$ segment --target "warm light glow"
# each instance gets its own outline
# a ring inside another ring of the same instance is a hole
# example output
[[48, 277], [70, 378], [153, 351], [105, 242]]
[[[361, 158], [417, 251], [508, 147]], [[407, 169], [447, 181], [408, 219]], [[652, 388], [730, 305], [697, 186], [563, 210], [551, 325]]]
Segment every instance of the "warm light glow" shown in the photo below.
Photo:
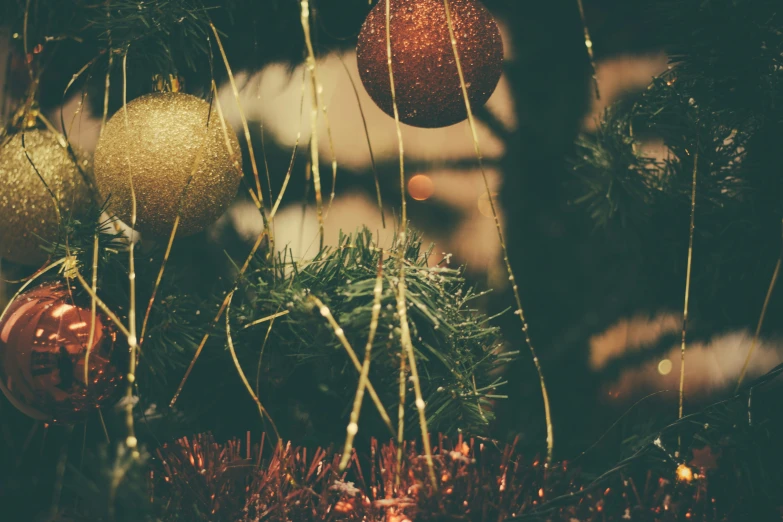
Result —
[[56, 318], [60, 318], [61, 317], [68, 311], [74, 308], [74, 306], [69, 304], [62, 304], [56, 308], [52, 313], [52, 317]]
[[39, 328], [36, 330], [35, 337], [41, 337], [43, 334], [45, 329]]
[[336, 512], [341, 513], [346, 513], [350, 512], [353, 508], [352, 504], [350, 502], [346, 501], [340, 501], [335, 504], [334, 508]]
[[76, 330], [87, 326], [87, 322], [83, 321], [71, 324], [68, 328], [72, 330]]
[[434, 184], [428, 175], [414, 175], [408, 182], [408, 191], [413, 200], [422, 201], [429, 199], [434, 194]]
[[[477, 203], [479, 211], [483, 216], [488, 217], [493, 217], [492, 209], [489, 198], [485, 192], [480, 195]], [[497, 193], [492, 193], [492, 202], [497, 204]]]
[[685, 482], [690, 482], [694, 479], [693, 471], [688, 466], [684, 464], [680, 464], [677, 468], [676, 472], [678, 480]]
[[671, 360], [667, 359], [664, 359], [659, 362], [658, 366], [658, 370], [661, 375], [668, 375], [671, 371], [673, 366]]

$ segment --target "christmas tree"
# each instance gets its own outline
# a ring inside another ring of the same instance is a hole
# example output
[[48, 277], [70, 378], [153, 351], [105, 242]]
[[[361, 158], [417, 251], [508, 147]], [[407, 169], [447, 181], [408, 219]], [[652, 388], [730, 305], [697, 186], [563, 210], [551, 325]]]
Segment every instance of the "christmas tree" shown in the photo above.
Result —
[[[781, 302], [775, 291], [782, 255], [778, 136], [783, 125], [783, 12], [773, 0], [659, 0], [643, 6], [573, 0], [527, 5], [500, 0], [435, 0], [211, 2], [184, 0], [5, 0], [0, 8], [0, 34], [7, 40], [0, 114], [0, 248], [3, 288], [0, 328], [0, 520], [679, 520], [774, 520], [783, 508], [780, 396], [783, 352], [774, 341]], [[617, 96], [603, 74], [614, 53], [666, 52], [644, 88]], [[730, 358], [734, 369], [719, 380], [704, 377], [703, 366]], [[460, 215], [458, 200], [468, 192], [473, 214]], [[584, 124], [586, 111], [608, 103]]]

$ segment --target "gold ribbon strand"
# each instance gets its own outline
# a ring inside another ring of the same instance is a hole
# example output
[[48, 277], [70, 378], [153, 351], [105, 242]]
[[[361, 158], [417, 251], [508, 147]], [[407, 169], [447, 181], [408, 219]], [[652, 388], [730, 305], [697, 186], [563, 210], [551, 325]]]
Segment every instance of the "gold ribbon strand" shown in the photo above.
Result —
[[553, 456], [553, 450], [554, 438], [549, 399], [544, 377], [540, 362], [538, 358], [530, 337], [528, 324], [525, 318], [518, 287], [510, 262], [507, 248], [499, 219], [492, 196], [484, 165], [474, 118], [463, 73], [448, 0], [444, 0], [444, 4], [452, 49], [455, 57], [456, 65], [465, 102], [468, 120], [472, 135], [474, 148], [476, 154], [499, 240], [502, 250], [504, 260], [511, 284], [516, 305], [515, 314], [519, 316], [522, 324], [522, 330], [527, 345], [531, 353], [539, 379], [544, 404], [547, 435], [547, 465], [551, 464]]

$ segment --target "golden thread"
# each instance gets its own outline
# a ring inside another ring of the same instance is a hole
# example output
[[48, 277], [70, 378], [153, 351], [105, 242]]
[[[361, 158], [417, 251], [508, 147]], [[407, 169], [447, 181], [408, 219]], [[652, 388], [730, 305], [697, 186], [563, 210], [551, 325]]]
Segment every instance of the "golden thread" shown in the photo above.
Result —
[[[113, 63], [112, 43], [111, 30], [107, 30], [108, 44], [108, 65], [105, 80], [105, 87], [103, 105], [103, 111], [99, 135], [99, 139], [102, 135], [107, 121], [109, 102], [110, 80], [111, 71]], [[109, 22], [111, 17], [110, 0], [106, 0], [106, 10], [107, 22]]]
[[316, 198], [316, 209], [319, 228], [319, 241], [320, 251], [324, 246], [324, 228], [323, 205], [320, 174], [318, 143], [318, 133], [317, 122], [319, 110], [318, 95], [319, 87], [316, 74], [316, 62], [310, 34], [309, 19], [309, 0], [300, 0], [301, 12], [300, 18], [303, 29], [308, 54], [306, 62], [310, 76], [312, 89], [310, 118], [311, 128], [310, 146], [311, 166]]
[[29, 58], [28, 41], [28, 25], [29, 15], [31, 0], [27, 0], [24, 14], [23, 25], [23, 46], [28, 73], [31, 82], [34, 83], [34, 75], [32, 65], [32, 63]]
[[[175, 238], [180, 223], [182, 211], [186, 199], [193, 179], [199, 167], [209, 143], [209, 128], [212, 111], [209, 109], [202, 145], [195, 156], [190, 175], [189, 176], [179, 198], [177, 211], [162, 262], [145, 313], [142, 325], [139, 345], [142, 346], [144, 341], [146, 330], [153, 305], [165, 271]], [[224, 126], [224, 130], [229, 156], [233, 157], [233, 150], [228, 139], [227, 132]], [[235, 166], [237, 162], [235, 158]]]
[[29, 286], [37, 279], [50, 270], [65, 263], [66, 257], [50, 264], [36, 273], [27, 280], [22, 285], [8, 302], [0, 315], [0, 323], [13, 302], [25, 291], [25, 289]]
[[[401, 326], [401, 345], [403, 353], [407, 352], [410, 366], [419, 417], [423, 445], [432, 487], [437, 490], [437, 480], [435, 476], [425, 412], [425, 405], [422, 397], [414, 353], [412, 345], [407, 317], [405, 270], [404, 255], [407, 238], [407, 214], [404, 166], [404, 149], [398, 107], [396, 101], [396, 94], [393, 70], [390, 28], [390, 0], [386, 0], [385, 11], [386, 44], [387, 50], [387, 64], [389, 71], [390, 87], [399, 153], [401, 204], [401, 226], [399, 236], [400, 249], [397, 253], [401, 261], [397, 293], [397, 308]], [[400, 386], [401, 390], [399, 409], [399, 416], [404, 418], [404, 382], [405, 370], [404, 356], [401, 352]], [[402, 432], [402, 419], [398, 431], [398, 461], [401, 459], [402, 446], [399, 437]], [[396, 480], [399, 484], [400, 463], [398, 463], [397, 476]]]
[[107, 428], [105, 422], [104, 418], [100, 409], [98, 409], [98, 414], [99, 418], [105, 438], [107, 444], [111, 443]]
[[[72, 132], [73, 127], [76, 122], [77, 116], [79, 117], [80, 130], [82, 121], [83, 109], [85, 100], [88, 94], [86, 90], [82, 89], [82, 94], [80, 98], [76, 108], [71, 118], [71, 121], [67, 130], [68, 131], [64, 131], [69, 136]], [[88, 75], [88, 80], [90, 77]]]
[[290, 180], [295, 160], [296, 154], [301, 138], [301, 123], [303, 111], [304, 99], [306, 80], [306, 71], [303, 70], [300, 100], [300, 108], [299, 117], [300, 127], [298, 130], [289, 165], [281, 190], [270, 213], [270, 219], [274, 219], [274, 217], [282, 200]]
[[[88, 176], [86, 172], [82, 168], [81, 163], [69, 143], [64, 117], [65, 98], [67, 93], [78, 78], [96, 62], [105, 51], [104, 49], [99, 54], [86, 63], [78, 72], [73, 75], [64, 90], [59, 111], [61, 127], [66, 135], [62, 138], [58, 137], [63, 147], [67, 149], [82, 178], [86, 185], [91, 191], [96, 199], [100, 199], [100, 193], [92, 176]], [[48, 129], [58, 135], [59, 134], [45, 116], [39, 113], [37, 116], [44, 124]], [[115, 222], [115, 228], [119, 226]]]
[[297, 135], [296, 141], [294, 146], [289, 164], [284, 181], [277, 199], [270, 213], [270, 219], [274, 219], [274, 217], [282, 200], [290, 180], [294, 164], [298, 146], [301, 135], [301, 130]]
[[754, 336], [735, 389], [735, 394], [738, 393], [749, 366], [750, 361], [757, 345], [769, 302], [775, 286], [783, 261], [783, 245], [782, 243], [781, 251], [774, 270], [762, 308], [760, 316]]
[[248, 124], [241, 105], [239, 90], [238, 89], [224, 49], [218, 32], [213, 24], [210, 21], [210, 27], [213, 32], [225, 66], [234, 97], [237, 103], [238, 109], [249, 151], [249, 155], [256, 185], [257, 195], [263, 206], [263, 197], [258, 170], [254, 152], [252, 145]]
[[[285, 315], [285, 313], [281, 313], [282, 304], [278, 306], [278, 307], [275, 315], [270, 317], [269, 323], [261, 347], [258, 359], [256, 381], [256, 394], [259, 393], [260, 380], [263, 357], [268, 340], [276, 318], [278, 315]], [[292, 287], [296, 274], [295, 272], [289, 281], [288, 290]], [[288, 250], [284, 251], [283, 264], [285, 264], [285, 254]], [[258, 322], [258, 321], [244, 327], [247, 328]], [[293, 255], [292, 256], [292, 264], [294, 264]]]
[[[190, 374], [194, 366], [210, 336], [212, 328], [218, 323], [230, 299], [231, 293], [228, 293], [224, 299], [216, 315], [205, 332], [189, 365], [183, 378], [177, 388], [170, 403], [170, 408], [175, 405]], [[258, 235], [257, 239], [243, 265], [235, 278], [234, 289], [249, 266], [251, 261], [262, 242], [263, 238], [267, 236], [268, 229], [265, 229]]]
[[[357, 371], [361, 374], [362, 366], [356, 354], [345, 335], [343, 330], [334, 318], [329, 309], [322, 301], [311, 294], [309, 298], [314, 302], [322, 316], [325, 317], [333, 329], [335, 335], [341, 343], [355, 367]], [[376, 407], [384, 422], [393, 434], [393, 428], [390, 419], [381, 401], [369, 379], [366, 381], [366, 386]]]
[[[84, 379], [85, 389], [89, 384], [89, 358], [92, 348], [95, 336], [95, 332], [97, 311], [97, 303], [94, 297], [91, 300], [91, 327], [87, 345], [87, 349], [85, 354], [84, 373]], [[92, 267], [92, 291], [93, 295], [97, 295], [97, 274], [98, 264], [99, 242], [99, 236], [97, 231], [94, 235]]]
[[[103, 301], [99, 298], [95, 292], [93, 292], [91, 287], [79, 272], [76, 270], [75, 275], [77, 279], [82, 285], [83, 289], [89, 294], [92, 299], [94, 299], [99, 308], [106, 314], [120, 331], [124, 335], [129, 338], [130, 332], [128, 329]], [[64, 259], [60, 261], [66, 261]]]
[[[230, 292], [222, 303], [216, 315], [204, 334], [188, 367], [170, 402], [170, 408], [175, 405], [192, 370], [211, 334], [211, 330], [215, 327], [227, 305], [231, 295]], [[264, 237], [267, 237], [271, 230], [266, 220], [266, 216], [263, 206], [262, 201], [259, 201], [258, 206], [265, 224], [264, 230], [258, 235], [257, 239], [243, 265], [238, 273], [233, 287], [237, 287], [236, 286], [251, 262], [262, 242]], [[215, 96], [216, 105], [229, 152], [233, 157], [233, 150], [228, 139], [227, 130], [220, 103], [218, 98], [216, 85], [213, 78], [212, 85]], [[236, 160], [234, 165], [239, 168]], [[254, 194], [251, 189], [250, 194]]]
[[61, 147], [66, 148], [68, 147], [68, 142], [63, 134], [59, 132], [49, 120], [42, 113], [38, 112], [36, 114], [36, 118], [43, 123], [46, 128], [52, 133], [57, 140]]
[[323, 101], [322, 95], [323, 91], [322, 86], [318, 80], [317, 65], [311, 40], [309, 24], [309, 5], [308, 7], [308, 18], [306, 21], [306, 29], [304, 25], [302, 26], [305, 31], [305, 38], [308, 51], [308, 57], [312, 57], [313, 62], [312, 73], [312, 77], [315, 89], [317, 108], [319, 105], [323, 113], [324, 121], [331, 158], [332, 180], [332, 185], [329, 203], [324, 216], [324, 220], [328, 215], [335, 197], [336, 182], [337, 176], [337, 167], [338, 167], [329, 119], [328, 115], [327, 106]]
[[404, 168], [404, 150], [399, 113], [396, 100], [396, 94], [392, 62], [392, 55], [390, 29], [390, 0], [386, 0], [386, 18], [385, 25], [386, 31], [387, 63], [389, 72], [390, 88], [396, 131], [399, 155], [400, 179], [401, 201], [401, 224], [400, 241], [404, 245], [407, 228], [407, 213]]
[[51, 197], [52, 198], [58, 223], [58, 228], [61, 224], [61, 220], [60, 207], [58, 199], [54, 192], [51, 189], [43, 177], [30, 156], [25, 145], [25, 134], [24, 130], [21, 134], [21, 145], [26, 158], [34, 170], [39, 179]]
[[102, 135], [107, 121], [108, 114], [109, 102], [110, 82], [110, 78], [111, 70], [113, 63], [113, 55], [110, 51], [108, 59], [108, 69], [106, 74], [105, 83], [105, 90], [103, 104], [103, 112], [102, 116], [100, 129], [99, 134], [99, 139]]
[[692, 180], [691, 203], [689, 234], [689, 243], [687, 261], [685, 290], [681, 340], [681, 368], [679, 386], [679, 418], [683, 417], [684, 391], [685, 363], [687, 323], [689, 304], [689, 299], [691, 276], [692, 259], [695, 224], [695, 211], [696, 195], [697, 177], [699, 153], [699, 142], [697, 136], [697, 141], [695, 153]]
[[[262, 367], [263, 356], [265, 349], [267, 343], [273, 326], [275, 321], [275, 317], [272, 317], [267, 328], [261, 347], [257, 366], [256, 383], [255, 389], [257, 394], [259, 393], [261, 371]], [[278, 311], [280, 308], [278, 306]]]
[[264, 415], [268, 418], [271, 425], [279, 442], [280, 435], [272, 418], [262, 404], [250, 385], [242, 369], [236, 354], [231, 334], [230, 325], [230, 308], [234, 293], [233, 291], [228, 294], [228, 300], [225, 317], [226, 323], [226, 333], [228, 346], [235, 366], [242, 381], [256, 405], [263, 423]]
[[[399, 316], [401, 328], [401, 343], [407, 355], [411, 374], [410, 378], [413, 384], [415, 397], [415, 403], [418, 413], [423, 446], [425, 456], [432, 486], [436, 491], [438, 488], [438, 483], [435, 475], [425, 409], [426, 405], [422, 395], [419, 376], [416, 363], [414, 349], [412, 343], [407, 315], [407, 307], [405, 297], [406, 288], [403, 276], [405, 268], [401, 268], [401, 276], [398, 284], [397, 305], [397, 311]], [[402, 247], [404, 252], [405, 246], [403, 243]]]
[[378, 173], [375, 160], [366, 119], [357, 87], [349, 70], [341, 55], [339, 57], [340, 61], [344, 68], [351, 84], [360, 113], [371, 161], [371, 168], [373, 173], [376, 191], [377, 200], [382, 222], [382, 227], [386, 229], [385, 214], [382, 202], [382, 198]]
[[[304, 255], [303, 248], [305, 223], [306, 213], [308, 204], [307, 204], [309, 193], [312, 168], [312, 160], [308, 159], [305, 166], [305, 182], [303, 198], [302, 197], [301, 211], [300, 228], [298, 236], [298, 251], [300, 255]], [[310, 150], [312, 147], [312, 141], [308, 145]]]
[[[217, 30], [214, 25], [210, 22], [210, 26], [213, 32], [224, 63], [235, 100], [237, 104], [238, 111], [243, 128], [245, 138], [248, 146], [248, 150], [257, 190], [257, 206], [261, 214], [264, 225], [268, 233], [269, 245], [269, 255], [274, 263], [274, 231], [267, 219], [263, 195], [260, 183], [259, 175], [253, 146], [246, 117], [243, 110], [238, 89], [223, 46]], [[218, 100], [217, 104], [221, 123], [225, 134], [226, 129], [222, 111]], [[212, 79], [212, 86], [216, 101], [218, 92], [214, 79]], [[270, 199], [271, 197], [271, 182], [268, 169], [266, 173], [270, 189]], [[229, 146], [229, 153], [233, 152]], [[264, 157], [265, 165], [267, 159]]]
[[284, 310], [254, 321], [242, 327], [246, 329], [251, 327], [274, 319], [289, 314], [289, 310]]
[[474, 147], [484, 184], [502, 251], [504, 260], [511, 284], [516, 306], [515, 314], [519, 316], [522, 326], [522, 331], [533, 360], [539, 380], [543, 399], [547, 432], [547, 465], [551, 464], [553, 456], [554, 436], [549, 399], [544, 377], [540, 362], [537, 356], [529, 334], [529, 327], [525, 318], [518, 287], [510, 262], [507, 248], [483, 163], [483, 159], [473, 114], [466, 87], [449, 7], [448, 0], [444, 0], [444, 4], [452, 49], [454, 53], [456, 65], [465, 102], [468, 120], [472, 135]]
[[381, 309], [381, 304], [383, 281], [383, 251], [381, 250], [378, 262], [376, 281], [373, 291], [373, 304], [368, 339], [365, 349], [365, 353], [358, 386], [355, 397], [348, 427], [346, 428], [347, 436], [339, 466], [340, 471], [344, 471], [350, 459], [355, 435], [358, 431], [358, 424], [364, 392], [368, 382], [368, 378], [371, 361], [371, 353], [379, 321], [379, 317]]
[[[180, 207], [175, 218], [161, 265], [153, 289], [152, 293], [147, 305], [142, 325], [139, 344], [141, 347], [144, 341], [149, 318], [156, 298], [157, 292], [161, 283], [170, 254], [180, 221], [182, 202], [182, 197], [180, 203]], [[192, 179], [192, 173], [183, 192], [183, 196]]]
[[403, 350], [400, 354], [399, 389], [398, 416], [397, 449], [396, 458], [397, 456], [395, 475], [395, 486], [399, 488], [401, 480], [401, 472], [404, 441], [404, 436], [406, 385], [405, 387], [407, 370], [405, 362], [406, 360]]
[[215, 103], [217, 109], [219, 120], [224, 137], [225, 144], [230, 156], [233, 158], [233, 164], [235, 169], [241, 176], [241, 181], [246, 186], [248, 193], [262, 216], [264, 227], [271, 233], [272, 231], [268, 224], [268, 220], [263, 207], [263, 202], [259, 200], [257, 195], [253, 192], [252, 188], [248, 186], [242, 172], [242, 167], [240, 163], [241, 154], [239, 152], [235, 155], [228, 132], [228, 128], [223, 114], [222, 107], [218, 94], [218, 90], [215, 82], [213, 78], [212, 83], [212, 99]]
[[591, 38], [584, 11], [583, 2], [582, 0], [577, 0], [581, 22], [583, 27], [585, 48], [586, 48], [591, 68], [591, 74], [595, 91], [596, 99], [600, 99], [600, 95], [593, 50], [593, 43]]
[[[127, 377], [128, 384], [125, 401], [127, 435], [126, 446], [131, 450], [131, 454], [134, 459], [138, 459], [140, 455], [137, 448], [137, 441], [135, 434], [133, 415], [133, 385], [135, 378], [138, 344], [136, 334], [135, 260], [134, 255], [135, 243], [133, 239], [137, 217], [137, 203], [133, 180], [130, 158], [126, 156], [131, 198], [131, 232], [129, 242], [129, 287], [130, 301], [128, 313], [128, 342], [130, 349], [130, 362]], [[129, 125], [129, 118], [127, 110], [127, 59], [129, 47], [126, 47], [123, 57], [123, 110], [126, 129]]]

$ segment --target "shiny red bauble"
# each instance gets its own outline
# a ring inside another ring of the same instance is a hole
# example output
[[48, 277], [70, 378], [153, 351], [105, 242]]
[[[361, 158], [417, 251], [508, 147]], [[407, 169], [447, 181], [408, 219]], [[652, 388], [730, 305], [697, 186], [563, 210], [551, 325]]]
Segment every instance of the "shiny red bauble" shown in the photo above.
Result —
[[66, 285], [59, 283], [46, 283], [19, 295], [6, 310], [0, 322], [0, 388], [13, 405], [31, 417], [48, 422], [72, 423], [82, 420], [91, 412], [102, 406], [109, 405], [117, 399], [129, 360], [128, 344], [118, 339], [116, 330], [106, 315], [98, 311], [95, 318], [93, 335], [89, 298], [83, 303], [75, 303]]

